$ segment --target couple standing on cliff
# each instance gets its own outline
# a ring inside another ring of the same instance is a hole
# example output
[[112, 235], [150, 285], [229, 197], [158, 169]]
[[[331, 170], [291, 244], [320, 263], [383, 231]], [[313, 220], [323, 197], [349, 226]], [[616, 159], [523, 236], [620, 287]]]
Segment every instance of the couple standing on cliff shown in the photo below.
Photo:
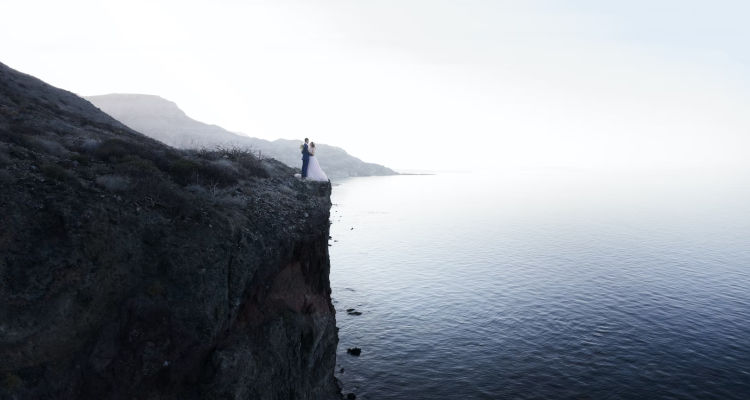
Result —
[[302, 157], [302, 163], [301, 178], [314, 181], [321, 181], [323, 182], [328, 181], [328, 177], [323, 171], [319, 164], [315, 154], [316, 147], [314, 142], [309, 142], [308, 138], [304, 138], [304, 144], [300, 146]]

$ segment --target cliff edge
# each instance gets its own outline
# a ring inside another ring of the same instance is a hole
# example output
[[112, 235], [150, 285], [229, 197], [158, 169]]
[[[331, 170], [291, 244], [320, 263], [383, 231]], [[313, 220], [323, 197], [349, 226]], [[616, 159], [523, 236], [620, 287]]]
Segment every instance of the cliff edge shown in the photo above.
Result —
[[0, 64], [0, 331], [0, 399], [340, 399], [334, 375], [337, 340], [335, 313], [330, 297], [328, 246], [331, 185], [300, 182], [292, 177], [293, 171], [275, 160], [260, 160], [243, 151], [212, 152], [176, 150], [135, 132], [78, 97]]

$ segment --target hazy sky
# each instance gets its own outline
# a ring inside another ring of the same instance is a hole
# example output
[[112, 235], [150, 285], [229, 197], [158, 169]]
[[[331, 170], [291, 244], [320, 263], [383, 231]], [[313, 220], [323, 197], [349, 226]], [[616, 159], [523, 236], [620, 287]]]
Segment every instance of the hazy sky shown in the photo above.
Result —
[[341, 146], [360, 158], [398, 168], [451, 169], [488, 169], [520, 166], [620, 168], [747, 166], [750, 152], [750, 1], [668, 1], [480, 0], [216, 1], [57, 1], [3, 0], [0, 30], [0, 62], [78, 94], [133, 93], [156, 94], [176, 102], [190, 117], [250, 135], [269, 139], [310, 137], [317, 141]]

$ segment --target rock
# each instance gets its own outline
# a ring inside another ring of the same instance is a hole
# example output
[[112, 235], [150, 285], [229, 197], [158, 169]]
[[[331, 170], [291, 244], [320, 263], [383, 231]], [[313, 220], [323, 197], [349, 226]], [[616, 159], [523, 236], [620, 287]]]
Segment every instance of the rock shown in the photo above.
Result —
[[[334, 377], [337, 341], [335, 313], [330, 297], [328, 246], [331, 186], [327, 183], [308, 187], [293, 178], [293, 170], [274, 160], [261, 160], [243, 151], [189, 151], [173, 149], [130, 129], [81, 98], [0, 64], [0, 106], [13, 112], [0, 112], [0, 178], [14, 183], [0, 189], [0, 317], [0, 381], [0, 399], [237, 399], [241, 398], [341, 400], [342, 395]], [[107, 179], [96, 182], [98, 177], [123, 177], [127, 187]], [[86, 160], [73, 169], [71, 160]], [[294, 216], [309, 214], [302, 222]]]
[[347, 349], [347, 353], [354, 356], [360, 356], [361, 352], [361, 348], [355, 347], [353, 348], [349, 348]]
[[346, 395], [346, 399], [349, 400], [354, 400], [356, 399], [356, 395], [353, 393], [349, 393]]

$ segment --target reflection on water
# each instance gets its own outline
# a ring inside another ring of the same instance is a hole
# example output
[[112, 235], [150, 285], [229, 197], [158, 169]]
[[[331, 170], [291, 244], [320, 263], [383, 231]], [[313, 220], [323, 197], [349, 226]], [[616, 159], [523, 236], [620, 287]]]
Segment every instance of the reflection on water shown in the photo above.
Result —
[[[468, 174], [355, 178], [334, 186], [332, 216], [331, 279], [340, 330], [339, 363], [344, 390], [364, 399], [496, 399], [504, 398], [649, 399], [750, 399], [750, 194], [740, 178], [720, 181], [692, 176], [625, 177], [546, 172], [486, 177]], [[346, 347], [362, 347], [360, 358], [346, 354]], [[353, 307], [363, 315], [348, 315], [345, 310]]]

